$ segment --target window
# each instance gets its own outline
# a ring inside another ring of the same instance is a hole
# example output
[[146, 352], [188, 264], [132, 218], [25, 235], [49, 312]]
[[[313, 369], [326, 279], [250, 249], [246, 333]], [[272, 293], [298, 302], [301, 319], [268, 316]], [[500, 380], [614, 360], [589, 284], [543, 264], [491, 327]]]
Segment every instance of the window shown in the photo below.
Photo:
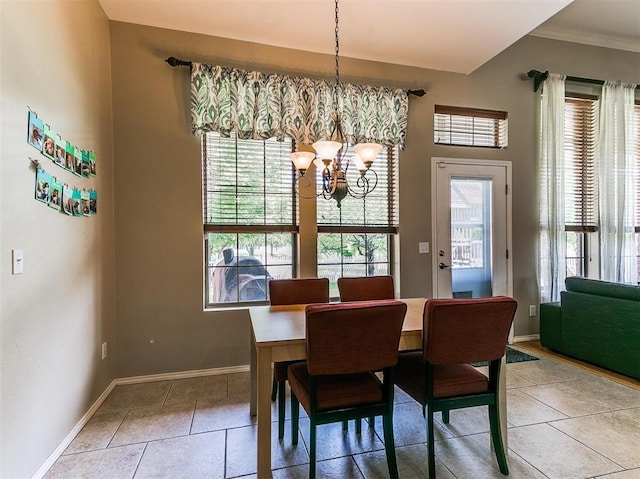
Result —
[[[636, 204], [636, 215], [637, 215], [635, 223], [636, 251], [638, 277], [639, 279], [638, 284], [640, 284], [640, 184], [635, 192], [637, 193]], [[634, 110], [635, 130], [635, 155], [640, 169], [640, 102], [636, 102]], [[638, 178], [640, 178], [640, 170], [638, 173]]]
[[[393, 259], [394, 241], [398, 223], [397, 210], [397, 181], [398, 175], [397, 148], [382, 149], [371, 168], [378, 177], [377, 187], [363, 199], [348, 197], [342, 202], [341, 208], [337, 208], [335, 201], [319, 199], [317, 205], [318, 238], [317, 242], [318, 258], [318, 276], [330, 278], [330, 297], [338, 297], [337, 278], [342, 277], [385, 275], [393, 273]], [[354, 184], [359, 173], [348, 171], [348, 181]]]
[[587, 276], [589, 272], [589, 241], [597, 240], [596, 235], [598, 228], [598, 179], [596, 163], [596, 140], [597, 136], [596, 125], [598, 102], [596, 97], [583, 97], [574, 96], [565, 98], [565, 138], [564, 143], [565, 165], [565, 229], [567, 233], [566, 266], [566, 276], [578, 275]]
[[434, 116], [434, 144], [499, 148], [505, 148], [508, 142], [507, 119], [507, 112], [437, 105], [436, 104]]
[[298, 229], [297, 203], [293, 190], [293, 170], [289, 155], [292, 150], [292, 140], [281, 142], [274, 140], [238, 140], [234, 137], [222, 138], [218, 133], [207, 133], [202, 139], [203, 179], [203, 195], [205, 263], [205, 306], [210, 307], [227, 303], [245, 303], [267, 300], [267, 281], [272, 278], [292, 278], [295, 274], [295, 239]]

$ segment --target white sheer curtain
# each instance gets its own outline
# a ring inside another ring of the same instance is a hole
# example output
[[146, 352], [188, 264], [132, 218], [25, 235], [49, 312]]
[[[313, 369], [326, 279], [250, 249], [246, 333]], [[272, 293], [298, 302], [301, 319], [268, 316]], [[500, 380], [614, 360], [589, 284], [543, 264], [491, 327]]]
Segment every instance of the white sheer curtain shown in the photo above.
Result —
[[599, 122], [599, 177], [601, 280], [637, 284], [637, 271], [635, 242], [636, 192], [638, 176], [634, 147], [634, 93], [636, 85], [613, 82], [606, 82], [603, 87], [600, 103]]
[[539, 212], [540, 216], [539, 261], [539, 286], [541, 302], [559, 301], [566, 274], [565, 196], [564, 191], [565, 168], [564, 161], [564, 122], [565, 76], [556, 74], [550, 74], [543, 84], [540, 97], [538, 158], [539, 166]]

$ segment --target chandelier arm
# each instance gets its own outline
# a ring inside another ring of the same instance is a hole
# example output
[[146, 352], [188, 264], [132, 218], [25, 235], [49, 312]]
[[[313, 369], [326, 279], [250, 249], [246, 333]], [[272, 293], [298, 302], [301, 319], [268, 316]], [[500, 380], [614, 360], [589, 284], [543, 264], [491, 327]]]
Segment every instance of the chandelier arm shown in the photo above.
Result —
[[312, 199], [317, 198], [323, 193], [319, 193], [314, 195], [304, 195], [301, 193], [300, 186], [307, 187], [311, 186], [313, 182], [308, 176], [299, 175], [295, 180], [295, 187], [297, 195], [301, 198], [306, 199]]
[[[366, 197], [370, 192], [374, 190], [377, 185], [378, 181], [378, 177], [377, 173], [373, 170], [367, 170], [365, 173], [359, 176], [356, 182], [357, 189], [348, 184], [347, 193], [352, 197], [358, 199], [362, 199]], [[371, 172], [374, 176], [374, 182], [372, 187], [370, 180], [367, 176]]]
[[[378, 176], [376, 171], [371, 169], [370, 169], [366, 171], [365, 175], [371, 172], [374, 176], [375, 182], [374, 180], [373, 186], [369, 188], [370, 182], [368, 178], [366, 178], [367, 190], [367, 194], [372, 191], [377, 187], [378, 181]], [[361, 176], [361, 178], [365, 178], [365, 176]]]

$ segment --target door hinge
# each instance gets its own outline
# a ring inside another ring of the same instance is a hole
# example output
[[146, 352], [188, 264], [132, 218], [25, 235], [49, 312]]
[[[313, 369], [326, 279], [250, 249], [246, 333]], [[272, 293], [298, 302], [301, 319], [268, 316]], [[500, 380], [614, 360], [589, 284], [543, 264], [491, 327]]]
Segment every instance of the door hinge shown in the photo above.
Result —
[[509, 251], [507, 248], [506, 253], [506, 258], [509, 259]]
[[508, 195], [509, 193], [509, 186], [507, 183], [505, 186], [505, 195]]

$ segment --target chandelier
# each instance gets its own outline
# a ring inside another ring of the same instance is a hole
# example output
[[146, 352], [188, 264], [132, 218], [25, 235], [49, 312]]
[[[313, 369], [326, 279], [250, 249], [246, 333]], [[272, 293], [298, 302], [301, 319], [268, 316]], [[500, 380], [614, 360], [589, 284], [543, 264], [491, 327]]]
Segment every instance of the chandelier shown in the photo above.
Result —
[[[296, 187], [299, 196], [305, 198], [322, 197], [335, 200], [339, 209], [341, 202], [347, 195], [361, 199], [375, 189], [378, 179], [376, 172], [370, 168], [377, 155], [382, 149], [382, 145], [375, 143], [363, 143], [353, 146], [354, 151], [350, 154], [342, 131], [340, 113], [338, 107], [338, 96], [340, 91], [339, 56], [339, 13], [338, 0], [335, 0], [335, 82], [333, 92], [333, 118], [335, 127], [329, 140], [319, 140], [312, 145], [315, 152], [305, 151], [299, 151], [292, 153], [290, 157], [297, 172], [296, 181]], [[322, 180], [321, 191], [317, 195], [308, 197], [300, 193], [300, 186], [311, 186], [312, 180], [305, 174], [313, 162], [318, 171], [322, 171]], [[347, 175], [349, 168], [356, 168], [358, 173], [351, 175], [352, 183], [348, 182]]]

